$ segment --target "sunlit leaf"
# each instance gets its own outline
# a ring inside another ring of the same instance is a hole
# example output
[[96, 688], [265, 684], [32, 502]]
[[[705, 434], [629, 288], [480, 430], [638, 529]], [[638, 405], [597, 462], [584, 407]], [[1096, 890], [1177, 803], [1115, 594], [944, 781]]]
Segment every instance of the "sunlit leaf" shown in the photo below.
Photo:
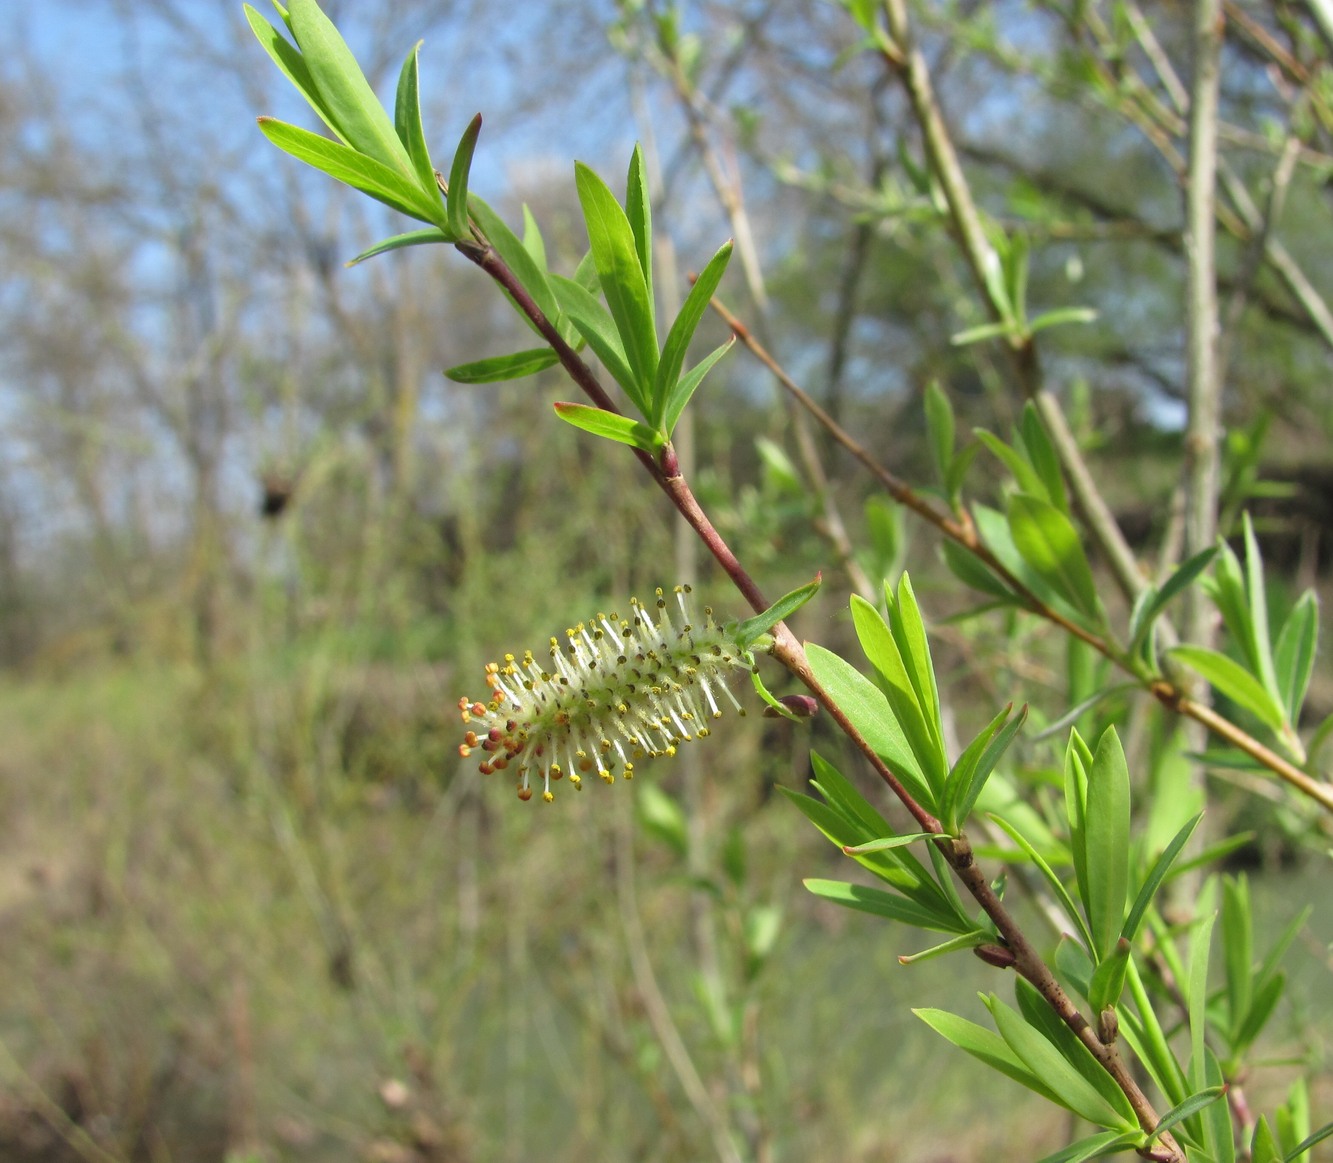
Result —
[[558, 362], [558, 357], [554, 350], [548, 347], [527, 350], [507, 355], [493, 357], [460, 365], [447, 370], [445, 374], [452, 381], [465, 384], [483, 384], [518, 379], [545, 370]]
[[642, 423], [630, 417], [577, 403], [556, 403], [554, 407], [559, 417], [574, 426], [595, 435], [634, 447], [650, 454], [658, 452], [663, 444], [660, 434]]

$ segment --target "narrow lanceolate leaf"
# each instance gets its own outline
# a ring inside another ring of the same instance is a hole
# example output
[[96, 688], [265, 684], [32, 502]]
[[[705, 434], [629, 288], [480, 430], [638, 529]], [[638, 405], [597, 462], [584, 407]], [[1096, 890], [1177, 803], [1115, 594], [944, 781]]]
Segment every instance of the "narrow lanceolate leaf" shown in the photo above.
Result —
[[627, 176], [625, 212], [634, 237], [635, 248], [646, 285], [651, 290], [653, 286], [651, 202], [642, 148], [636, 143], [629, 166]]
[[395, 100], [395, 129], [410, 158], [420, 186], [438, 201], [439, 191], [425, 138], [420, 109], [418, 56], [422, 42], [418, 41], [410, 51], [402, 67]]
[[318, 89], [301, 53], [249, 4], [244, 4], [244, 9], [249, 25], [262, 46], [279, 69], [308, 102], [327, 127], [342, 139], [319, 93]]
[[1273, 662], [1268, 621], [1267, 602], [1262, 559], [1249, 514], [1245, 512], [1242, 523], [1246, 554], [1245, 566], [1246, 586], [1249, 608], [1249, 623], [1252, 628], [1253, 648], [1252, 668], [1269, 692], [1276, 695], [1277, 685]]
[[1084, 832], [1086, 895], [1090, 926], [1099, 958], [1109, 956], [1120, 934], [1125, 914], [1129, 875], [1130, 833], [1130, 782], [1125, 754], [1114, 728], [1108, 728], [1100, 739], [1089, 774]]
[[1105, 620], [1094, 580], [1078, 533], [1068, 518], [1049, 502], [1038, 497], [1020, 493], [1010, 497], [1008, 515], [1010, 528], [1018, 551], [1034, 571], [1092, 623], [1099, 624]]
[[1064, 1022], [1035, 987], [1019, 976], [1015, 981], [1015, 991], [1020, 1013], [1030, 1027], [1040, 1033], [1060, 1055], [1101, 1097], [1121, 1118], [1123, 1126], [1135, 1126], [1136, 1117], [1133, 1107], [1125, 1093], [1087, 1047]]
[[528, 205], [524, 203], [522, 207], [524, 226], [522, 242], [524, 248], [539, 268], [543, 270], [548, 270], [548, 264], [544, 241], [535, 218]]
[[1233, 660], [1220, 652], [1197, 646], [1183, 645], [1172, 648], [1168, 653], [1170, 657], [1179, 659], [1201, 675], [1220, 693], [1248, 710], [1273, 730], [1280, 730], [1284, 720], [1283, 710], [1258, 678]]
[[1097, 1126], [1126, 1131], [1125, 1116], [1113, 1108], [1099, 1092], [1060, 1052], [1041, 1032], [1034, 1028], [1016, 1011], [992, 995], [986, 1000], [1001, 1036], [1032, 1073], [1041, 1079], [1054, 1093], [1059, 1104]]
[[996, 765], [1026, 720], [1028, 710], [1025, 704], [1016, 717], [1006, 723], [988, 743], [965, 780], [960, 778], [958, 784], [960, 796], [955, 808], [958, 829], [963, 828]]
[[1155, 863], [1143, 883], [1122, 928], [1121, 935], [1132, 942], [1136, 936], [1140, 924], [1162, 882], [1202, 818], [1202, 813], [1198, 813], [1180, 829]]
[[940, 543], [941, 553], [946, 565], [957, 578], [971, 588], [1008, 604], [1016, 604], [1018, 600], [1011, 589], [986, 565], [977, 557], [952, 540], [945, 540]]
[[349, 267], [386, 252], [418, 245], [445, 244], [454, 241], [437, 226], [400, 234], [384, 240], [367, 249], [345, 264]]
[[816, 644], [807, 644], [807, 656], [818, 681], [828, 690], [875, 752], [881, 756], [911, 794], [930, 811], [936, 811], [934, 794], [913, 755], [909, 744], [883, 693], [869, 680], [843, 659]]
[[[474, 194], [468, 198], [468, 210], [486, 239], [513, 273], [544, 315], [553, 322], [558, 318], [560, 307], [544, 270], [535, 261], [520, 239], [485, 202]], [[525, 313], [520, 312], [524, 319], [529, 322]]]
[[575, 281], [558, 275], [551, 275], [550, 282], [562, 310], [610, 374], [621, 386], [639, 411], [646, 415], [645, 401], [630, 367], [614, 323], [606, 309], [596, 297]]
[[1318, 630], [1318, 610], [1313, 592], [1307, 590], [1289, 613], [1278, 636], [1274, 656], [1278, 686], [1288, 722], [1294, 726], [1298, 721], [1312, 673], [1317, 648]]
[[1206, 1050], [1208, 972], [1211, 937], [1216, 919], [1215, 913], [1202, 919], [1192, 934], [1189, 948], [1190, 956], [1187, 989], [1188, 1015], [1191, 1047], [1190, 1084], [1196, 1092], [1207, 1087], [1207, 1061]]
[[968, 932], [968, 928], [959, 929], [957, 918], [947, 911], [934, 912], [912, 899], [871, 887], [824, 879], [810, 878], [803, 882], [806, 888], [815, 895], [852, 909], [904, 923], [918, 928], [949, 933]]
[[571, 425], [596, 435], [637, 448], [650, 454], [657, 453], [664, 443], [659, 433], [638, 421], [626, 416], [581, 404], [560, 402], [554, 405], [557, 415]]
[[445, 374], [452, 381], [465, 384], [482, 384], [523, 378], [549, 368], [558, 362], [558, 357], [553, 349], [547, 347], [527, 350], [507, 355], [493, 357], [460, 365], [447, 370]]
[[1037, 868], [1051, 888], [1066, 915], [1078, 927], [1081, 938], [1088, 947], [1092, 946], [1092, 938], [1084, 918], [1063, 882], [1036, 848], [1012, 823], [992, 812], [988, 817], [1010, 836]]
[[708, 373], [734, 345], [736, 336], [732, 336], [714, 350], [681, 378], [667, 395], [660, 427], [669, 435], [674, 428], [689, 401]]
[[482, 115], [478, 112], [465, 130], [451, 164], [447, 197], [447, 219], [449, 232], [460, 239], [467, 235], [469, 226], [468, 184], [471, 164], [482, 123]]
[[1150, 1136], [1150, 1141], [1157, 1138], [1200, 1110], [1214, 1102], [1227, 1092], [1227, 1086], [1219, 1085], [1196, 1092], [1164, 1114]]
[[738, 623], [734, 629], [735, 639], [747, 650], [760, 636], [767, 633], [779, 622], [785, 620], [811, 600], [822, 584], [822, 576], [817, 576], [814, 580], [787, 593], [762, 613]]
[[1086, 1160], [1118, 1154], [1136, 1146], [1142, 1136], [1137, 1130], [1120, 1132], [1107, 1130], [1081, 1139], [1041, 1159], [1037, 1163], [1082, 1163]]
[[333, 24], [320, 9], [315, 0], [291, 0], [288, 11], [294, 35], [334, 128], [350, 146], [396, 171], [406, 180], [414, 177], [413, 164], [391, 121], [362, 72], [354, 56]]
[[893, 715], [908, 743], [917, 765], [937, 792], [942, 791], [944, 774], [948, 770], [941, 749], [936, 746], [898, 644], [889, 627], [875, 608], [857, 594], [850, 599], [853, 621], [862, 650], [874, 669]]
[[1152, 594], [1140, 606], [1136, 607], [1130, 627], [1131, 643], [1130, 652], [1134, 653], [1146, 638], [1156, 620], [1171, 601], [1188, 587], [1209, 565], [1217, 553], [1217, 548], [1213, 546], [1194, 554], [1176, 569], [1159, 590], [1148, 587], [1144, 594]]
[[669, 397], [672, 387], [680, 377], [690, 342], [722, 278], [732, 253], [733, 245], [729, 239], [713, 256], [695, 281], [667, 335], [655, 378], [653, 396], [656, 401]]
[[928, 731], [939, 758], [939, 775], [941, 784], [948, 765], [943, 738], [943, 729], [937, 685], [924, 622], [908, 574], [905, 570], [899, 578], [896, 601], [891, 601], [890, 588], [886, 582], [884, 589], [890, 615], [890, 627], [897, 642]]
[[1039, 1076], [1035, 1075], [1001, 1037], [992, 1031], [950, 1012], [931, 1008], [919, 1008], [912, 1011], [923, 1021], [953, 1044], [997, 1071], [1020, 1083], [1053, 1103], [1059, 1104], [1058, 1098]]
[[978, 428], [973, 431], [977, 439], [1010, 470], [1020, 490], [1028, 494], [1049, 499], [1044, 482], [1037, 471], [1022, 454], [989, 431]]
[[635, 237], [625, 213], [605, 183], [594, 171], [581, 163], [576, 163], [576, 183], [600, 283], [641, 397], [650, 402], [659, 360], [651, 297], [638, 254]]
[[954, 453], [955, 437], [955, 419], [949, 398], [936, 381], [932, 380], [926, 389], [924, 397], [925, 414], [930, 445], [936, 469], [942, 484], [948, 480]]
[[1030, 401], [1025, 404], [1019, 427], [1019, 433], [1028, 458], [1042, 481], [1046, 497], [1065, 514], [1069, 514], [1069, 506], [1059, 459], [1034, 404]]
[[323, 136], [293, 125], [262, 116], [258, 122], [261, 130], [272, 143], [299, 160], [358, 190], [412, 217], [431, 222], [437, 211], [412, 179], [364, 154]]

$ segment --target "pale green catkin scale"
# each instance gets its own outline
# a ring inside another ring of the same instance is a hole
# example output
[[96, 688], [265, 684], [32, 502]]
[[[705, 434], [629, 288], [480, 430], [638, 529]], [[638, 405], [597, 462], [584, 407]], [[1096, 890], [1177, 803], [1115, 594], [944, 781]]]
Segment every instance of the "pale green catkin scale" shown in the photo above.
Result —
[[482, 774], [513, 768], [518, 776], [518, 797], [529, 800], [535, 781], [541, 780], [543, 800], [552, 801], [551, 783], [567, 776], [577, 790], [584, 775], [594, 772], [610, 784], [618, 771], [632, 779], [636, 760], [674, 755], [680, 744], [709, 736], [708, 720], [722, 717], [718, 692], [741, 714], [745, 713], [725, 684], [730, 672], [751, 669], [751, 660], [713, 620], [711, 609], [704, 607], [704, 625], [696, 625], [690, 609], [688, 585], [674, 587], [679, 620], [672, 619], [667, 596], [658, 588], [653, 608], [632, 599], [630, 617], [602, 613], [565, 631], [566, 645], [550, 638], [550, 662], [544, 668], [530, 652], [486, 665], [486, 680], [493, 692], [487, 704], [460, 698], [460, 715], [469, 728], [459, 749], [463, 757], [483, 751]]

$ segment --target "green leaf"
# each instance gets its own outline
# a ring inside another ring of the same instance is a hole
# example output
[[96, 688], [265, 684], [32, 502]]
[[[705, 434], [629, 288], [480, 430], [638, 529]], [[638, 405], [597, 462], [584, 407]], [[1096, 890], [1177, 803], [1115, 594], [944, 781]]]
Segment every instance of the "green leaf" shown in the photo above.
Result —
[[1093, 1010], [1099, 1014], [1108, 1007], [1118, 1005], [1123, 989], [1132, 947], [1128, 941], [1121, 937], [1111, 952], [1099, 962], [1089, 982], [1088, 999]]
[[1261, 1115], [1255, 1125], [1250, 1144], [1250, 1163], [1282, 1163], [1282, 1154], [1265, 1115]]
[[1168, 650], [1168, 656], [1179, 659], [1206, 679], [1218, 692], [1249, 711], [1275, 731], [1280, 730], [1284, 721], [1283, 712], [1258, 678], [1233, 660], [1217, 651], [1198, 646], [1182, 645]]
[[1189, 949], [1190, 955], [1188, 975], [1187, 1008], [1190, 1034], [1191, 1054], [1190, 1084], [1196, 1092], [1205, 1089], [1208, 1083], [1206, 1075], [1207, 990], [1210, 941], [1216, 917], [1215, 913], [1203, 918], [1196, 926], [1192, 934]]
[[1099, 625], [1104, 622], [1104, 615], [1090, 568], [1077, 532], [1069, 519], [1047, 500], [1018, 492], [1010, 497], [1008, 509], [1009, 525], [1016, 547], [1034, 571], [1093, 623]]
[[[470, 168], [482, 124], [482, 115], [478, 112], [465, 129], [452, 161], [448, 183], [447, 206], [448, 230], [457, 238], [463, 238], [469, 233], [469, 213], [468, 190]], [[554, 315], [548, 315], [554, 324]]]
[[918, 766], [938, 794], [942, 790], [944, 773], [947, 769], [945, 757], [933, 738], [897, 642], [888, 626], [875, 608], [858, 595], [853, 594], [851, 600], [852, 617], [861, 648], [874, 669], [893, 715], [909, 746]]
[[939, 697], [927, 633], [908, 573], [904, 571], [898, 580], [896, 600], [886, 581], [884, 589], [890, 627], [902, 658], [938, 764], [934, 786], [941, 789], [949, 765], [944, 743]]
[[558, 363], [558, 357], [553, 349], [547, 347], [527, 350], [507, 355], [493, 357], [457, 366], [446, 371], [445, 375], [454, 382], [466, 384], [483, 384], [517, 379], [537, 373]]
[[1249, 1010], [1252, 995], [1253, 939], [1251, 904], [1247, 877], [1243, 875], [1235, 877], [1227, 876], [1222, 879], [1223, 895], [1221, 914], [1221, 933], [1226, 987], [1232, 1030], [1238, 1029]]
[[588, 432], [641, 450], [651, 455], [656, 454], [665, 443], [659, 433], [640, 422], [624, 415], [577, 403], [558, 402], [554, 406], [559, 417], [574, 426]]
[[1092, 938], [1082, 913], [1077, 907], [1067, 888], [1035, 846], [1012, 824], [1002, 817], [993, 813], [988, 813], [988, 817], [1010, 836], [1024, 851], [1046, 880], [1068, 918], [1078, 927], [1082, 939], [1087, 947], [1092, 948]]
[[[546, 318], [554, 323], [560, 315], [560, 305], [545, 272], [534, 260], [521, 241], [488, 204], [473, 193], [468, 199], [468, 208], [481, 233], [513, 273]], [[526, 314], [514, 304], [527, 325], [532, 325]]]
[[1206, 1088], [1191, 1095], [1163, 1115], [1149, 1137], [1149, 1142], [1156, 1139], [1202, 1109], [1208, 1106], [1226, 1093], [1227, 1088], [1224, 1084]]
[[[418, 181], [423, 191], [433, 192], [433, 197], [437, 202], [441, 196], [425, 137], [420, 112], [418, 56], [422, 41], [418, 40], [405, 59], [400, 75], [395, 102], [395, 129], [399, 139], [406, 149]], [[462, 237], [461, 232], [456, 232], [454, 237]]]
[[635, 248], [645, 284], [650, 289], [650, 307], [653, 283], [651, 202], [642, 149], [636, 142], [631, 158], [627, 175], [625, 213], [634, 237]]
[[1276, 698], [1278, 690], [1272, 655], [1268, 621], [1267, 602], [1262, 559], [1249, 514], [1245, 513], [1242, 520], [1245, 551], [1246, 590], [1249, 606], [1252, 648], [1251, 667], [1267, 691]]
[[960, 810], [960, 803], [972, 782], [973, 773], [978, 769], [982, 756], [991, 740], [1013, 710], [1011, 704], [996, 715], [988, 725], [968, 745], [950, 770], [946, 780], [941, 804], [943, 821], [946, 829], [951, 835], [957, 835], [962, 828], [970, 808], [965, 812]]
[[967, 473], [981, 448], [979, 443], [972, 441], [962, 447], [954, 457], [944, 481], [944, 489], [951, 505], [957, 511], [961, 506], [961, 492]]
[[254, 34], [278, 68], [308, 102], [326, 126], [343, 140], [321, 98], [313, 77], [301, 53], [249, 4], [244, 4], [244, 9], [247, 19]]
[[844, 850], [849, 855], [860, 855], [889, 850], [909, 845], [919, 840], [933, 838], [934, 834], [923, 832], [883, 837], [853, 846], [846, 846]]
[[837, 881], [811, 878], [803, 881], [806, 888], [815, 895], [852, 909], [904, 923], [918, 928], [949, 933], [971, 932], [970, 926], [960, 927], [955, 916], [944, 910], [934, 911], [912, 899], [871, 887]]
[[1137, 1130], [1120, 1132], [1107, 1130], [1081, 1139], [1041, 1159], [1038, 1163], [1082, 1163], [1086, 1160], [1119, 1153], [1135, 1147], [1143, 1136]]
[[1094, 322], [1098, 317], [1098, 311], [1092, 308], [1081, 307], [1057, 308], [1042, 313], [1030, 321], [1027, 333], [1032, 334], [1051, 327], [1069, 324], [1084, 324]]
[[1032, 1029], [1038, 1032], [1081, 1077], [1098, 1092], [1101, 1097], [1121, 1118], [1124, 1126], [1136, 1125], [1136, 1115], [1128, 1098], [1088, 1048], [1061, 1019], [1041, 993], [1026, 979], [1017, 976], [1014, 983], [1021, 1016]]
[[[729, 239], [713, 256], [695, 281], [668, 333], [654, 381], [653, 399], [666, 401], [664, 413], [670, 415], [674, 388], [683, 368], [689, 345], [725, 271], [732, 253], [733, 245]], [[674, 419], [664, 423], [668, 432], [674, 425]]]
[[1063, 513], [1069, 515], [1069, 506], [1059, 459], [1034, 404], [1030, 400], [1024, 406], [1019, 430], [1027, 458], [1042, 481], [1043, 495]]
[[936, 469], [942, 484], [948, 481], [954, 456], [955, 438], [955, 418], [949, 398], [935, 379], [928, 384], [924, 394], [925, 415], [929, 441]]
[[976, 427], [974, 434], [979, 441], [1008, 468], [1019, 488], [1022, 492], [1049, 500], [1044, 481], [1032, 464], [1018, 451], [987, 430]]
[[934, 796], [883, 693], [846, 661], [817, 644], [806, 644], [807, 656], [817, 680], [832, 696], [877, 755], [883, 759], [913, 797], [930, 811], [935, 812]]
[[959, 788], [961, 795], [957, 808], [959, 828], [965, 824], [996, 765], [1026, 721], [1028, 709], [1025, 704], [1016, 717], [1009, 721], [988, 744], [965, 784], [960, 779]]
[[539, 269], [548, 270], [548, 264], [544, 241], [537, 223], [528, 205], [524, 203], [522, 207], [524, 230], [522, 238], [522, 245]]
[[1284, 622], [1275, 647], [1274, 660], [1278, 687], [1287, 722], [1294, 726], [1298, 721], [1312, 673], [1317, 649], [1318, 627], [1318, 609], [1313, 591], [1306, 590], [1291, 610]]
[[350, 267], [381, 254], [398, 249], [419, 245], [452, 243], [453, 239], [438, 227], [430, 227], [397, 235], [382, 241], [362, 252], [345, 264]]
[[747, 650], [763, 635], [768, 633], [777, 623], [785, 620], [811, 600], [822, 584], [822, 576], [817, 576], [814, 580], [787, 593], [762, 613], [738, 623], [733, 632], [736, 641], [741, 648]]
[[[330, 119], [330, 125], [351, 148], [381, 163], [415, 185], [415, 171], [411, 160], [390, 119], [340, 34], [314, 0], [292, 0], [288, 7], [291, 28], [318, 93]], [[417, 186], [418, 197], [424, 198], [427, 194]]]
[[977, 557], [955, 541], [944, 539], [939, 546], [946, 565], [955, 576], [966, 585], [973, 589], [999, 599], [1007, 604], [1017, 604], [1018, 600], [1011, 589], [985, 564]]
[[258, 121], [259, 127], [266, 137], [279, 148], [301, 161], [409, 216], [431, 222], [439, 215], [416, 184], [395, 170], [356, 150], [305, 129], [262, 116]]
[[690, 399], [706, 375], [720, 359], [730, 351], [736, 341], [733, 335], [697, 364], [677, 382], [668, 394], [660, 427], [669, 435], [674, 428]]
[[1208, 566], [1217, 554], [1217, 546], [1212, 546], [1193, 555], [1176, 569], [1159, 590], [1151, 586], [1145, 589], [1142, 604], [1136, 606], [1129, 630], [1131, 637], [1130, 654], [1136, 653], [1147, 637], [1156, 620], [1171, 601], [1188, 587]]
[[[817, 752], [811, 751], [811, 762], [815, 775], [814, 785], [830, 804], [838, 810], [859, 829], [858, 839], [850, 842], [856, 843], [892, 833], [892, 829], [885, 818], [875, 809], [846, 777]], [[920, 880], [927, 877], [926, 869], [916, 863]], [[846, 846], [848, 840], [837, 840], [838, 846]]]
[[1054, 1094], [1057, 1102], [1094, 1125], [1122, 1131], [1129, 1129], [1125, 1116], [1116, 1110], [1043, 1033], [1031, 1026], [1021, 1015], [992, 994], [985, 999], [1001, 1036], [1034, 1075], [1042, 1079]]
[[781, 931], [782, 914], [780, 909], [772, 905], [757, 905], [750, 908], [745, 914], [743, 926], [743, 937], [746, 956], [745, 973], [747, 980], [753, 980], [771, 955]]
[[610, 374], [622, 388], [640, 413], [646, 415], [645, 403], [625, 355], [619, 335], [609, 314], [602, 303], [575, 281], [558, 275], [551, 275], [550, 283], [561, 308]]
[[635, 810], [640, 826], [650, 835], [663, 842], [679, 857], [684, 857], [688, 849], [688, 834], [685, 813], [678, 803], [657, 785], [653, 783], [645, 783], [635, 796]]
[[661, 420], [651, 412], [652, 391], [659, 361], [651, 295], [638, 254], [636, 238], [624, 211], [602, 179], [587, 166], [576, 162], [576, 185], [602, 290], [619, 335], [647, 417], [656, 424]]
[[1108, 956], [1115, 947], [1124, 921], [1129, 878], [1130, 832], [1130, 782], [1125, 754], [1115, 729], [1109, 726], [1100, 739], [1088, 778], [1086, 814], [1084, 820], [1085, 874], [1087, 878], [1085, 893], [1090, 927], [1099, 959]]
[[1286, 1155], [1284, 1163], [1293, 1163], [1307, 1153], [1316, 1145], [1333, 1135], [1333, 1122], [1330, 1122], [1306, 1138]]
[[912, 1012], [951, 1043], [992, 1068], [1058, 1105], [1059, 1100], [1051, 1089], [1034, 1073], [1002, 1038], [992, 1031], [950, 1012], [931, 1008], [914, 1008]]
[[1133, 1005], [1121, 1011], [1121, 1033], [1138, 1059], [1146, 1066], [1153, 1080], [1170, 1102], [1181, 1102], [1188, 1094], [1185, 1077], [1172, 1051], [1132, 957], [1127, 970], [1127, 983]]
[[1019, 329], [1013, 322], [994, 322], [980, 325], [962, 330], [950, 336], [950, 345], [955, 346], [965, 346], [995, 338], [1006, 337], [1019, 334]]
[[1132, 942], [1137, 934], [1139, 926], [1159, 887], [1204, 815], [1200, 812], [1187, 822], [1177, 833], [1155, 863], [1142, 885], [1121, 931], [1121, 936]]

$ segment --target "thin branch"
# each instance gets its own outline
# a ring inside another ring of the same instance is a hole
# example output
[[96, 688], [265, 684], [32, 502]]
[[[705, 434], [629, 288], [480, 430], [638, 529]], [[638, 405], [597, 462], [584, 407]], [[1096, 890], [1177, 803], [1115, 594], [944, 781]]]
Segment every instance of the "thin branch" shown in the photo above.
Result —
[[[1221, 0], [1199, 0], [1195, 7], [1193, 87], [1189, 102], [1190, 118], [1189, 171], [1185, 189], [1185, 249], [1187, 261], [1186, 356], [1188, 423], [1184, 441], [1183, 469], [1185, 486], [1184, 551], [1188, 557], [1212, 545], [1216, 539], [1219, 478], [1220, 383], [1217, 364], [1218, 314], [1215, 247], [1215, 191], [1217, 168], [1217, 116], [1220, 87], [1220, 57], [1222, 38]], [[1192, 642], [1207, 647], [1213, 640], [1210, 606], [1202, 589], [1191, 586], [1183, 596], [1185, 635]], [[1163, 68], [1163, 76], [1173, 77], [1168, 61]]]
[[[944, 195], [958, 242], [992, 319], [1000, 317], [988, 291], [986, 273], [1000, 260], [990, 244], [933, 89], [925, 58], [915, 46], [905, 0], [885, 0], [893, 51], [884, 52], [884, 59], [906, 89], [926, 147], [927, 156]], [[1075, 504], [1108, 563], [1119, 588], [1131, 602], [1147, 584], [1138, 563], [1092, 477], [1057, 399], [1044, 387], [1036, 344], [1030, 336], [1007, 346], [1022, 390], [1033, 402], [1047, 430], [1068, 482]]]
[[[966, 837], [945, 836], [941, 822], [915, 799], [857, 728], [834, 697], [818, 682], [802, 645], [781, 621], [772, 628], [772, 655], [806, 686], [919, 825], [937, 838], [934, 842], [969, 893], [988, 916], [1014, 956], [1013, 968], [1033, 984], [1060, 1018], [1099, 1061], [1127, 1097], [1144, 1132], [1155, 1131], [1160, 1118], [1121, 1059], [1114, 1043], [1104, 1042], [1063, 989], [978, 867]], [[703, 511], [679, 470], [669, 444], [660, 462], [635, 449], [656, 482], [662, 487], [757, 613], [768, 607], [762, 593]], [[489, 273], [509, 294], [557, 352], [562, 365], [599, 406], [608, 398], [590, 369], [562, 339], [514, 275], [487, 243], [466, 241], [456, 248]], [[1168, 1133], [1159, 1137], [1162, 1159], [1183, 1163], [1184, 1155]], [[684, 1070], [688, 1052], [677, 1067]]]
[[1178, 685], [1161, 678], [1145, 679], [1113, 643], [1085, 629], [1046, 604], [1000, 562], [980, 538], [970, 519], [943, 511], [886, 468], [840, 426], [803, 390], [746, 328], [716, 297], [711, 304], [745, 347], [770, 370], [791, 395], [899, 502], [979, 559], [1009, 586], [1028, 610], [1083, 641], [1138, 680], [1166, 706], [1195, 721], [1260, 762], [1273, 773], [1333, 812], [1333, 786], [1316, 780], [1199, 701], [1191, 699]]

